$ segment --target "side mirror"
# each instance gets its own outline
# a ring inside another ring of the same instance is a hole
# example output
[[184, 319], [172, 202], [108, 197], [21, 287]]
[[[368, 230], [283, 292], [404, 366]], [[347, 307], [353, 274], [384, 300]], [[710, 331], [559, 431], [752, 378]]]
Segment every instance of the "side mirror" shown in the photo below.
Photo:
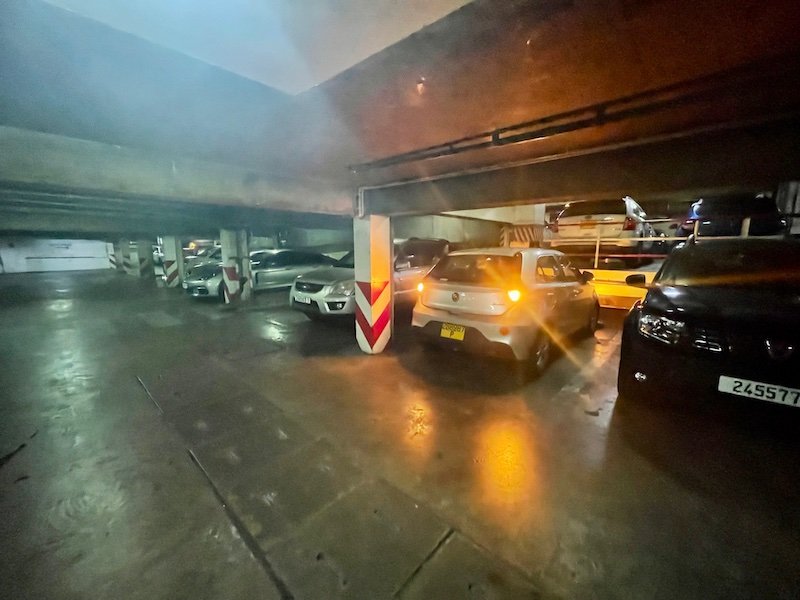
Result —
[[625, 282], [628, 286], [640, 288], [645, 288], [647, 287], [645, 275], [643, 274], [631, 274], [626, 277]]
[[584, 282], [588, 283], [594, 279], [594, 275], [592, 272], [586, 271], [582, 271], [581, 274]]

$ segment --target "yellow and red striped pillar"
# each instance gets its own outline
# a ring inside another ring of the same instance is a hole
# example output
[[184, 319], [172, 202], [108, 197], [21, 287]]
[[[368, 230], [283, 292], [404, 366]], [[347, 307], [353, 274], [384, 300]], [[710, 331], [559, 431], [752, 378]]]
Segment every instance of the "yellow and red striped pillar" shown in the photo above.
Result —
[[376, 215], [354, 218], [354, 248], [356, 316], [356, 339], [362, 351], [369, 354], [377, 354], [385, 349], [392, 335], [393, 301], [391, 220], [388, 216]]

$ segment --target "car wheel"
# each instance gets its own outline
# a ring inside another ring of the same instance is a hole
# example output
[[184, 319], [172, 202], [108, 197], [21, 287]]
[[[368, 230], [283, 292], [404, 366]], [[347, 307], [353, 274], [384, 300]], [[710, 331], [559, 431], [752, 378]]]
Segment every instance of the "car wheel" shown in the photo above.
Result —
[[530, 372], [535, 377], [539, 377], [546, 369], [549, 363], [551, 357], [552, 343], [550, 336], [543, 331], [538, 334], [533, 346], [531, 352], [528, 362], [530, 366]]
[[220, 301], [224, 304], [225, 302], [225, 286], [224, 281], [221, 281], [218, 287], [218, 296]]

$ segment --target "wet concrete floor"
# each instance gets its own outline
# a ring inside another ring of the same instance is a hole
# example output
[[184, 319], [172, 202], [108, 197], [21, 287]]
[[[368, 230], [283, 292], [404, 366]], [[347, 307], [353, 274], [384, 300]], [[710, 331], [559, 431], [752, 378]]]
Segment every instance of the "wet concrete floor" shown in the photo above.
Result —
[[232, 310], [112, 272], [0, 276], [0, 480], [1, 537], [0, 598], [449, 598], [800, 598], [796, 558], [800, 550], [797, 418], [755, 407], [741, 412], [717, 404], [659, 407], [616, 399], [620, 313], [604, 312], [605, 328], [566, 347], [540, 380], [518, 387], [503, 364], [450, 353], [424, 351], [412, 342], [402, 313], [391, 352], [370, 358], [358, 352], [351, 324], [313, 323], [288, 308], [284, 292], [259, 295], [254, 303]]

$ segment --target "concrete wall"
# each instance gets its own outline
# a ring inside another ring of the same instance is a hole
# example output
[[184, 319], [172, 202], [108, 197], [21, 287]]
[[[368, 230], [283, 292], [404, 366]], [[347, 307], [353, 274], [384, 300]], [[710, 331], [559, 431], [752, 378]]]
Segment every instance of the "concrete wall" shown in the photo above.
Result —
[[5, 238], [0, 241], [0, 272], [13, 273], [107, 269], [111, 267], [108, 254], [108, 245], [102, 241], [28, 238]]
[[471, 247], [486, 246], [499, 246], [502, 227], [500, 223], [452, 216], [436, 215], [426, 215], [428, 216], [394, 217], [392, 221], [394, 239], [402, 239], [413, 237], [446, 239], [455, 244]]
[[540, 224], [544, 223], [545, 215], [545, 204], [532, 204], [526, 205], [456, 211], [444, 213], [450, 215], [468, 217], [513, 224]]
[[329, 250], [327, 249], [344, 250], [352, 248], [353, 244], [353, 233], [352, 228], [345, 230], [333, 230], [313, 229], [293, 228], [288, 231], [287, 240], [287, 246], [300, 248]]

